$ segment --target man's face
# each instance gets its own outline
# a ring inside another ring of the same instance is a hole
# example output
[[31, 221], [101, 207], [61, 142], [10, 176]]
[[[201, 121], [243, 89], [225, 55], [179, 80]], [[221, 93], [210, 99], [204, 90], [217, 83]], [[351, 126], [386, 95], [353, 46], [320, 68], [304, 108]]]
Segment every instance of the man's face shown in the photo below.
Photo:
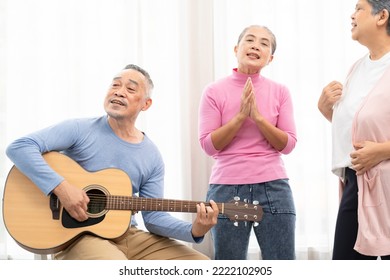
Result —
[[115, 76], [110, 86], [104, 102], [104, 108], [108, 115], [116, 120], [127, 119], [135, 121], [140, 111], [148, 109], [151, 103], [151, 99], [147, 95], [147, 86], [146, 78], [139, 72], [133, 69], [125, 69]]

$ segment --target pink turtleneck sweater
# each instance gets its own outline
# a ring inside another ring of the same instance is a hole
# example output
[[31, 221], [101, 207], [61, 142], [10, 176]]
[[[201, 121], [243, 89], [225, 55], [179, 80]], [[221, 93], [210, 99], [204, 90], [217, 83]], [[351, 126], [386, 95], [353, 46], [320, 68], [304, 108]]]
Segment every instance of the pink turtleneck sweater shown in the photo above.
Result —
[[[232, 75], [212, 83], [205, 88], [201, 101], [199, 111], [199, 140], [203, 150], [215, 159], [209, 183], [214, 184], [252, 184], [288, 178], [281, 155], [290, 153], [294, 149], [296, 142], [296, 129], [294, 119], [292, 100], [288, 89], [284, 86], [257, 74], [249, 75], [237, 72], [237, 69], [233, 69]], [[231, 120], [240, 110], [241, 97], [247, 77], [251, 77], [255, 92], [259, 111], [267, 120], [288, 134], [288, 141], [286, 147], [280, 152], [274, 149], [260, 132], [255, 123], [249, 117], [244, 123], [231, 143], [222, 150], [218, 151], [214, 148], [211, 138], [211, 133]]]

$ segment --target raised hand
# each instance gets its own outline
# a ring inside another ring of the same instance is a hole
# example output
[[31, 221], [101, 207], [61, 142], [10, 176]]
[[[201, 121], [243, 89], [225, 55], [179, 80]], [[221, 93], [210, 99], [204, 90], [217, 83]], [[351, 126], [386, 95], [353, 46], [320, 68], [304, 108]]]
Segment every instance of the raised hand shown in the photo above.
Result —
[[325, 117], [327, 119], [331, 122], [332, 120], [333, 111], [333, 107], [337, 101], [341, 98], [342, 94], [343, 86], [340, 82], [336, 81], [333, 81], [326, 86], [325, 86], [320, 96], [318, 103], [318, 107], [320, 111]]

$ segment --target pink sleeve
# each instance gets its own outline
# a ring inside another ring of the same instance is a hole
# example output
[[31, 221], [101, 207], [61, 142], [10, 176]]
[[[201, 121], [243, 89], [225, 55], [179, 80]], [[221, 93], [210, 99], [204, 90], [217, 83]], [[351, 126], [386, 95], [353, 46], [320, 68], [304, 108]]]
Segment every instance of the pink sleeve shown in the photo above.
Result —
[[202, 96], [199, 109], [199, 115], [198, 113], [199, 119], [198, 126], [199, 141], [202, 148], [208, 156], [212, 156], [218, 152], [213, 145], [211, 138], [211, 133], [216, 129], [221, 126], [222, 121], [221, 120], [221, 114], [217, 104], [212, 97], [212, 92], [210, 88], [206, 88]]
[[287, 133], [288, 137], [287, 143], [284, 149], [280, 152], [283, 154], [289, 154], [295, 147], [297, 140], [296, 133], [296, 129], [294, 117], [293, 105], [291, 97], [288, 89], [284, 87], [284, 93], [285, 94], [281, 95], [279, 115], [277, 126], [278, 128]]

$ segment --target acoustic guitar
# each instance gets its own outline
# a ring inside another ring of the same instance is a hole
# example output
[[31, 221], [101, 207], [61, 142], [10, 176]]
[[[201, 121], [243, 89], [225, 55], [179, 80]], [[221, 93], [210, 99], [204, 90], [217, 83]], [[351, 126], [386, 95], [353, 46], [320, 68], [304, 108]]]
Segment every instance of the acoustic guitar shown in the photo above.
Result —
[[[69, 157], [57, 152], [50, 152], [42, 155], [50, 167], [72, 184], [84, 190], [90, 199], [87, 212], [89, 218], [83, 222], [79, 222], [71, 217], [67, 211], [62, 207], [58, 198], [53, 194], [47, 196], [28, 178], [14, 165], [11, 169], [6, 180], [3, 197], [3, 217], [6, 228], [12, 238], [23, 248], [31, 252], [41, 254], [51, 254], [63, 250], [79, 237], [85, 234], [92, 234], [107, 239], [112, 239], [120, 237], [125, 234], [130, 224], [133, 211], [156, 211], [196, 213], [196, 206], [200, 201], [177, 200], [157, 198], [147, 198], [132, 196], [132, 187], [130, 177], [120, 169], [110, 168], [95, 172], [89, 172], [85, 170], [77, 163]], [[226, 216], [233, 221], [244, 221], [257, 222], [262, 219], [263, 212], [261, 206], [234, 200], [228, 203], [217, 203], [221, 214]]]

